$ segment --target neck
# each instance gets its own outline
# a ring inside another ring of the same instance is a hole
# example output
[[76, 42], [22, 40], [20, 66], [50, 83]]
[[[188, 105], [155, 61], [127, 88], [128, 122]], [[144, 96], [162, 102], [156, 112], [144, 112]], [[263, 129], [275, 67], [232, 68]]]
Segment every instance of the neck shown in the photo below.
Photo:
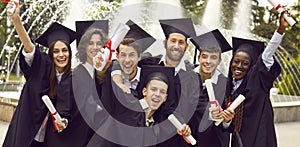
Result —
[[61, 68], [56, 68], [56, 72], [61, 73], [63, 73], [63, 69]]
[[146, 118], [149, 119], [150, 119], [155, 112], [155, 110], [153, 110], [150, 108], [149, 107], [146, 111]]
[[214, 73], [209, 74], [205, 73], [204, 74], [201, 70], [201, 68], [199, 72], [201, 78], [201, 82], [204, 83], [206, 79], [211, 79], [211, 78]]
[[130, 77], [124, 77], [127, 78], [130, 82], [137, 74], [137, 69], [138, 71], [137, 66], [134, 71], [128, 76]]
[[167, 57], [166, 58], [166, 66], [171, 67], [177, 67], [179, 65], [180, 61], [181, 60], [177, 61], [174, 61], [170, 59]]

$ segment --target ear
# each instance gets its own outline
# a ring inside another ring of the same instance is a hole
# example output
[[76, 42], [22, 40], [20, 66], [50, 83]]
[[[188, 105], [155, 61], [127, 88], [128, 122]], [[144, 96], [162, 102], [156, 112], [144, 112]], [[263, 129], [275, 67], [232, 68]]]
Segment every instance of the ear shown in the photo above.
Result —
[[147, 95], [147, 89], [145, 88], [143, 88], [142, 93], [144, 97]]

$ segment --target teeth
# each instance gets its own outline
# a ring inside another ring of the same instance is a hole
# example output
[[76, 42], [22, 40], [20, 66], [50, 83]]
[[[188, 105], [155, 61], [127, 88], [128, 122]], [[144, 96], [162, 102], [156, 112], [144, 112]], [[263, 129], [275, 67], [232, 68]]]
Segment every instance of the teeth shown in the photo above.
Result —
[[159, 103], [160, 101], [160, 99], [154, 98], [151, 100], [156, 103]]

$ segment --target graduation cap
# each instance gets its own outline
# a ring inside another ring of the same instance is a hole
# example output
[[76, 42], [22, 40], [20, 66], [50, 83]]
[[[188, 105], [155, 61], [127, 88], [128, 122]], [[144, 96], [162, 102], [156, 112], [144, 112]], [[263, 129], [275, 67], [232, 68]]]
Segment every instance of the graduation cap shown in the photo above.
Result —
[[[216, 29], [214, 30], [201, 35], [194, 37], [191, 38], [192, 43], [195, 45], [198, 50], [204, 49], [208, 50], [213, 47], [217, 47], [220, 48], [221, 52], [225, 52], [231, 50], [231, 46], [230, 45], [225, 38], [218, 29]], [[194, 65], [196, 62], [197, 50], [196, 49], [194, 56]]]
[[213, 47], [217, 47], [221, 49], [221, 52], [225, 52], [231, 50], [231, 46], [230, 45], [218, 29], [216, 29], [212, 31], [198, 36], [196, 37], [192, 37], [191, 40], [192, 42], [196, 47], [199, 50], [206, 48]]
[[56, 22], [54, 22], [40, 37], [36, 39], [36, 42], [46, 47], [49, 47], [52, 42], [59, 40], [63, 40], [69, 43], [70, 44], [74, 41], [77, 35], [74, 31]]
[[159, 20], [161, 26], [166, 37], [167, 39], [171, 33], [178, 33], [182, 34], [187, 38], [193, 37], [197, 35], [196, 34], [193, 24], [192, 20], [189, 18], [183, 18], [179, 19], [175, 19]]
[[232, 37], [233, 51], [233, 56], [236, 52], [237, 51], [243, 51], [247, 53], [250, 56], [251, 60], [251, 65], [255, 64], [254, 63], [258, 58], [263, 51], [264, 49], [264, 42], [260, 42], [260, 41], [244, 39], [240, 38]]
[[76, 27], [76, 31], [78, 35], [78, 36], [76, 41], [77, 47], [79, 43], [81, 38], [87, 30], [91, 28], [95, 28], [102, 29], [105, 34], [107, 35], [108, 33], [108, 20], [89, 20], [87, 21], [76, 21], [75, 23]]
[[154, 38], [144, 30], [135, 23], [133, 21], [129, 20], [126, 24], [130, 27], [130, 29], [128, 33], [126, 34], [125, 38], [134, 38], [139, 46], [140, 46], [141, 51], [143, 52], [149, 47], [157, 40]]
[[156, 65], [143, 65], [141, 68], [141, 78], [140, 83], [142, 87], [140, 88], [145, 88], [149, 81], [150, 81], [153, 79], [157, 79], [155, 78], [161, 79], [167, 82], [168, 84], [168, 95], [170, 91], [170, 90], [174, 90], [174, 82], [175, 68], [173, 67], [168, 67]]

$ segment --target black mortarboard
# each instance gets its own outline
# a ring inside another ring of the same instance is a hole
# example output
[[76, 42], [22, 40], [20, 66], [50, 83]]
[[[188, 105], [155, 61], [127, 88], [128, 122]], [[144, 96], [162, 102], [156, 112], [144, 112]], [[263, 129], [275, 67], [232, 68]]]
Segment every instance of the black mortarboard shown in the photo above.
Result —
[[129, 20], [126, 24], [130, 27], [130, 29], [128, 33], [126, 34], [125, 38], [134, 38], [139, 46], [140, 46], [142, 52], [143, 52], [149, 47], [157, 40], [154, 38], [144, 30], [135, 23], [133, 21]]
[[54, 22], [40, 37], [36, 39], [36, 42], [46, 47], [49, 47], [50, 44], [55, 41], [59, 40], [63, 40], [69, 43], [70, 44], [74, 41], [77, 35], [76, 32], [56, 22]]
[[162, 78], [167, 80], [169, 86], [168, 91], [168, 92], [173, 89], [173, 90], [175, 89], [171, 87], [174, 86], [174, 82], [175, 68], [173, 67], [169, 67], [154, 65], [143, 65], [141, 69], [141, 78], [140, 83], [142, 87], [146, 87], [147, 84], [154, 76]]
[[77, 43], [77, 46], [81, 38], [87, 30], [91, 28], [95, 28], [102, 29], [103, 32], [107, 35], [108, 35], [108, 20], [89, 20], [87, 21], [77, 21], [75, 22], [76, 28], [76, 32], [78, 35], [76, 43]]
[[252, 66], [257, 59], [258, 59], [259, 55], [263, 52], [264, 48], [264, 42], [257, 41], [253, 40], [244, 39], [240, 38], [232, 37], [233, 51], [233, 55], [234, 55], [236, 51], [243, 51], [247, 53], [250, 56], [251, 60], [251, 64]]
[[197, 35], [196, 34], [193, 24], [192, 20], [189, 18], [183, 18], [179, 19], [175, 19], [159, 20], [161, 26], [166, 37], [167, 39], [171, 33], [178, 33], [182, 34], [187, 38], [193, 37]]
[[198, 50], [209, 47], [219, 47], [223, 53], [224, 52], [231, 50], [231, 46], [230, 45], [218, 29], [216, 29], [214, 30], [198, 36], [196, 37], [192, 37], [191, 40]]

